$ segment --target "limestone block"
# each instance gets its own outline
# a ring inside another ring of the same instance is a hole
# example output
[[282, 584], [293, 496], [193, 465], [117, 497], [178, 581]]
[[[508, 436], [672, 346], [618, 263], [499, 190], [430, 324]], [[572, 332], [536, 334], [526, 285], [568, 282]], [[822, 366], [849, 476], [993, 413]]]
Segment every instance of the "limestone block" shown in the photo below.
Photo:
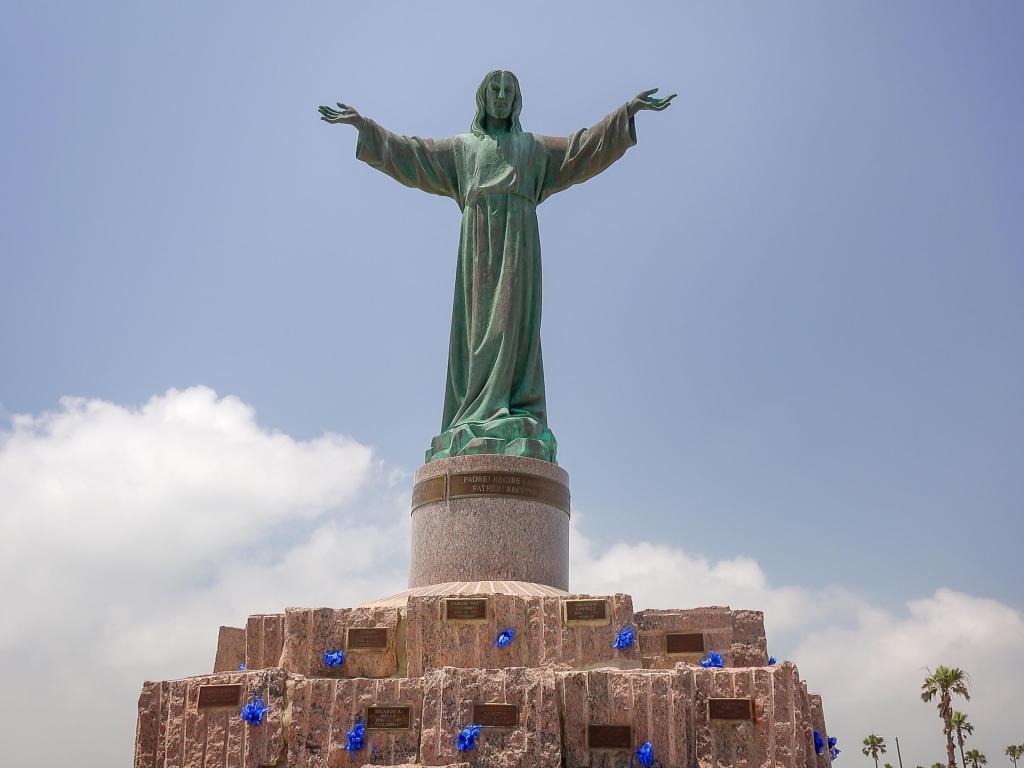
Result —
[[[228, 672], [173, 681], [145, 682], [140, 696], [134, 768], [258, 768], [276, 766], [283, 760], [285, 745], [283, 723], [287, 674], [284, 669], [268, 669], [255, 672]], [[242, 690], [241, 703], [246, 703], [254, 693], [262, 695], [265, 705], [272, 708], [260, 726], [251, 726], [240, 718], [240, 707], [235, 705], [199, 710], [198, 703], [200, 686], [216, 684], [241, 684]]]
[[[680, 664], [676, 666], [676, 674], [692, 676], [694, 683], [693, 712], [695, 757], [698, 768], [716, 768], [723, 765], [736, 766], [776, 766], [787, 768], [803, 768], [807, 763], [809, 750], [813, 757], [813, 748], [801, 709], [803, 693], [796, 668], [790, 661], [771, 667], [732, 669], [706, 669]], [[729, 698], [753, 698], [754, 721], [710, 720], [707, 700], [712, 697]]]
[[[529, 598], [517, 595], [496, 594], [460, 595], [455, 599], [488, 599], [487, 618], [483, 621], [445, 621], [445, 602], [452, 597], [435, 596], [413, 597], [409, 599], [406, 617], [406, 649], [409, 676], [422, 676], [427, 669], [447, 667], [478, 668], [501, 668], [530, 665], [529, 653], [528, 618]], [[508, 628], [515, 630], [515, 640], [504, 648], [496, 648], [494, 643], [499, 633]]]
[[[291, 692], [290, 722], [288, 728], [288, 768], [355, 768], [367, 763], [392, 766], [413, 763], [417, 760], [422, 706], [422, 680], [417, 678], [370, 679], [366, 678], [333, 679], [297, 677]], [[391, 730], [366, 729], [365, 748], [357, 752], [346, 752], [347, 734], [361, 718], [365, 721], [367, 708], [373, 706], [410, 706], [410, 728]]]
[[767, 649], [762, 613], [757, 611], [732, 611], [728, 607], [712, 606], [692, 609], [648, 609], [636, 613], [640, 650], [645, 667], [655, 669], [672, 669], [680, 660], [693, 664], [698, 662], [702, 654], [695, 654], [691, 657], [668, 656], [666, 646], [666, 634], [671, 633], [700, 633], [704, 635], [705, 653], [715, 651], [722, 654], [726, 667], [763, 666], [767, 664]]
[[[420, 747], [420, 760], [423, 765], [438, 766], [464, 761], [475, 768], [561, 768], [561, 745], [559, 715], [554, 672], [550, 670], [518, 667], [501, 669], [470, 669], [446, 667], [428, 670], [424, 679], [423, 725]], [[477, 749], [459, 753], [455, 745], [457, 734], [465, 727], [473, 724], [473, 704], [509, 703], [518, 707], [518, 726], [508, 728], [482, 728]]]
[[[569, 768], [618, 768], [629, 765], [632, 755], [639, 746], [648, 741], [653, 745], [655, 759], [665, 768], [687, 768], [690, 764], [688, 740], [693, 680], [692, 676], [671, 671], [635, 670], [596, 670], [557, 673], [564, 723], [565, 765]], [[587, 735], [589, 725], [627, 725], [632, 727], [632, 746], [628, 751], [591, 750], [588, 746]]]
[[[631, 596], [620, 593], [608, 596], [573, 594], [565, 598], [551, 597], [535, 598], [531, 600], [529, 639], [532, 665], [568, 669], [593, 669], [602, 667], [625, 668], [640, 668], [640, 649], [637, 642], [625, 649], [613, 649], [612, 644], [620, 629], [627, 626], [637, 629]], [[563, 620], [564, 603], [568, 600], [600, 600], [608, 602], [608, 623], [572, 625]]]
[[[290, 671], [310, 677], [348, 678], [361, 677], [377, 678], [393, 676], [398, 673], [399, 622], [400, 616], [399, 609], [382, 607], [360, 607], [339, 609], [323, 608], [317, 609], [287, 608], [284, 617], [284, 645], [280, 664]], [[365, 629], [386, 628], [387, 644], [385, 650], [355, 650], [348, 646], [347, 638], [349, 629]], [[337, 650], [346, 650], [345, 662], [340, 666], [330, 669], [323, 664], [323, 653]]]
[[251, 670], [277, 667], [281, 664], [281, 657], [284, 634], [284, 614], [257, 614], [249, 617], [246, 628], [246, 656], [245, 661], [247, 669]]
[[218, 633], [218, 640], [213, 672], [237, 671], [240, 664], [245, 663], [246, 649], [246, 629], [240, 628], [221, 626]]

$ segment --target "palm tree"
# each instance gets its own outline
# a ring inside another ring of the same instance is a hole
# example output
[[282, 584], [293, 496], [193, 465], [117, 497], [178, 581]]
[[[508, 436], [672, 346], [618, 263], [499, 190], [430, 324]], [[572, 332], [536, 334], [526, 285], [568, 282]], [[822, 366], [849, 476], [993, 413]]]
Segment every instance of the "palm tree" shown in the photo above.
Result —
[[1011, 745], [1006, 747], [1005, 753], [1010, 759], [1014, 767], [1015, 768], [1018, 759], [1024, 756], [1024, 745]]
[[875, 763], [875, 768], [878, 768], [878, 756], [886, 752], [886, 747], [884, 742], [884, 738], [874, 734], [871, 734], [864, 738], [862, 753], [865, 755], [873, 758]]
[[978, 768], [987, 764], [987, 759], [984, 754], [975, 749], [971, 749], [966, 754], [966, 759], [972, 763], [973, 768]]
[[929, 702], [938, 695], [938, 706], [939, 715], [943, 722], [943, 731], [946, 738], [947, 768], [956, 768], [954, 744], [953, 740], [951, 720], [953, 712], [951, 699], [954, 694], [963, 696], [965, 700], [970, 700], [969, 691], [970, 678], [965, 671], [956, 667], [948, 667], [940, 665], [933, 672], [930, 670], [922, 685], [921, 701]]
[[974, 726], [969, 721], [965, 713], [958, 711], [954, 711], [950, 719], [950, 723], [951, 727], [956, 734], [961, 756], [961, 761], [963, 768], [967, 768], [964, 756], [963, 746], [965, 739], [963, 734], [972, 735], [974, 731]]

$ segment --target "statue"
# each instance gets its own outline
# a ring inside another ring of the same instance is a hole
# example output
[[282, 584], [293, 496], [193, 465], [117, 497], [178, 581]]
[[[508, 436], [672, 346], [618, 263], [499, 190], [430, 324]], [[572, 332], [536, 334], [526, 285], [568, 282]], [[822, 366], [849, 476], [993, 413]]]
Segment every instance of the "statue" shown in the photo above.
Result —
[[395, 135], [341, 102], [338, 109], [319, 106], [322, 121], [349, 124], [358, 129], [356, 157], [408, 186], [455, 199], [462, 211], [462, 217], [442, 429], [426, 454], [426, 462], [464, 454], [500, 454], [530, 457], [555, 462], [557, 443], [547, 424], [541, 344], [541, 262], [536, 206], [553, 194], [592, 177], [606, 169], [636, 143], [634, 116], [640, 110], [662, 111], [669, 106], [675, 94], [663, 99], [653, 97], [657, 89], [645, 90], [594, 125], [567, 138], [525, 133], [520, 126], [522, 96], [516, 75], [499, 69], [486, 74], [476, 93], [476, 112], [468, 133], [437, 140]]

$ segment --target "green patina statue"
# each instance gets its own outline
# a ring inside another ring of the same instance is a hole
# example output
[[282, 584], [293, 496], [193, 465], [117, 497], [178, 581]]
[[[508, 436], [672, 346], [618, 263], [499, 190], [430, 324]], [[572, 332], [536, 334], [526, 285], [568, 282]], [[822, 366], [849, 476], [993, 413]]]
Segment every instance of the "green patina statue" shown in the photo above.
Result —
[[426, 462], [464, 454], [498, 454], [533, 457], [555, 463], [557, 443], [547, 424], [541, 344], [541, 255], [536, 206], [553, 194], [595, 176], [621, 157], [636, 142], [634, 116], [640, 110], [664, 111], [676, 94], [661, 100], [653, 96], [657, 89], [645, 90], [593, 126], [567, 137], [552, 137], [524, 132], [520, 124], [522, 98], [518, 80], [512, 72], [497, 70], [486, 74], [476, 93], [476, 112], [468, 133], [436, 141], [393, 134], [341, 102], [338, 110], [323, 106], [318, 109], [324, 122], [349, 124], [359, 129], [356, 157], [410, 187], [455, 199], [462, 211], [462, 217], [442, 430], [426, 453]]

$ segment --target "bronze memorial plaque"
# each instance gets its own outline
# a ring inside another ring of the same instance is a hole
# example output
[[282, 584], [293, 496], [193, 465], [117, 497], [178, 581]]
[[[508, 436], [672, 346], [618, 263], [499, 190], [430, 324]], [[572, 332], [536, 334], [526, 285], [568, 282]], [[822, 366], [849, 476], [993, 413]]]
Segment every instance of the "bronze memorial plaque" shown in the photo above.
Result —
[[212, 685], [203, 685], [199, 686], [198, 709], [204, 709], [222, 707], [235, 707], [241, 705], [242, 689], [242, 684], [216, 684]]
[[666, 652], [668, 656], [677, 655], [702, 654], [705, 652], [705, 645], [704, 634], [700, 632], [693, 632], [691, 633], [670, 633], [666, 634]]
[[519, 706], [511, 704], [473, 704], [472, 722], [483, 727], [502, 728], [516, 728], [519, 723]]
[[427, 479], [416, 484], [413, 490], [411, 507], [413, 511], [426, 504], [444, 500], [446, 496], [446, 475], [442, 475], [437, 477]]
[[560, 482], [536, 475], [510, 472], [488, 472], [484, 473], [454, 473], [449, 476], [448, 488], [449, 499], [478, 496], [519, 497], [540, 501], [557, 507], [568, 513], [570, 506], [569, 489]]
[[743, 720], [754, 721], [753, 704], [752, 698], [708, 698], [708, 720]]
[[359, 628], [351, 627], [347, 629], [346, 646], [346, 651], [385, 651], [388, 646], [388, 627]]
[[378, 730], [411, 729], [412, 723], [411, 706], [370, 706], [366, 708], [365, 726], [366, 730]]
[[583, 599], [581, 600], [566, 600], [563, 604], [563, 618], [566, 624], [605, 624], [609, 623], [608, 605], [606, 600]]
[[445, 602], [445, 621], [452, 622], [486, 622], [488, 618], [488, 598], [447, 598]]
[[589, 750], [631, 750], [633, 741], [631, 725], [589, 725], [587, 732], [587, 744]]

